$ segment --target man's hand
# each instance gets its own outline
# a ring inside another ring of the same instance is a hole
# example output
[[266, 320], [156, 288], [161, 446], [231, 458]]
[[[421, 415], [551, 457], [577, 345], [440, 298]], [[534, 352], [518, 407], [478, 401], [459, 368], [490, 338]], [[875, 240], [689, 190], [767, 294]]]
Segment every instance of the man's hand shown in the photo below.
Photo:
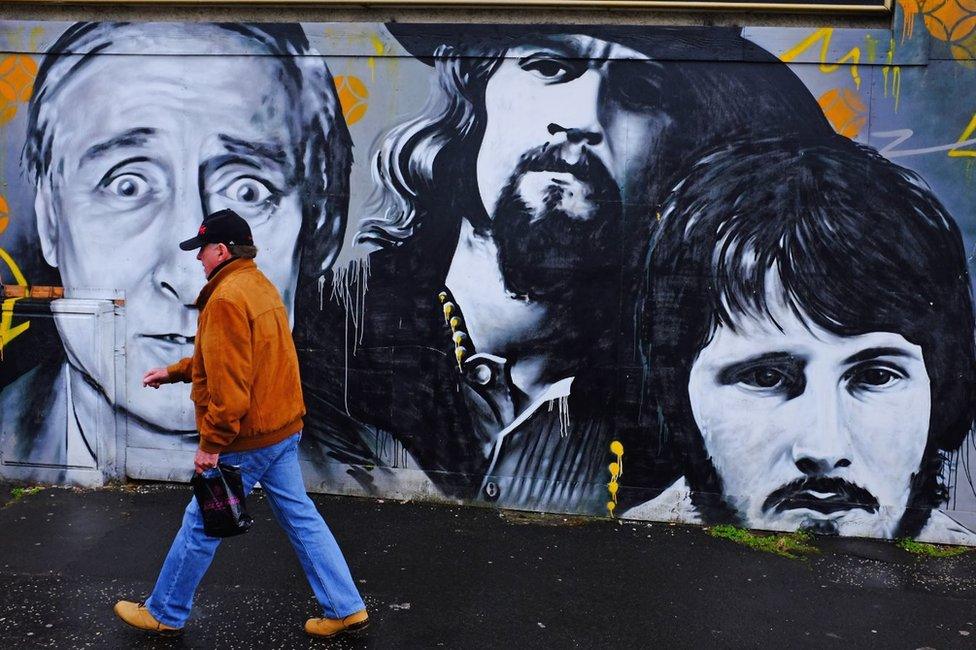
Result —
[[194, 462], [196, 474], [201, 474], [204, 470], [218, 466], [219, 454], [209, 453], [198, 449], [195, 456]]
[[142, 382], [144, 387], [150, 387], [156, 389], [163, 383], [169, 383], [170, 379], [169, 371], [164, 367], [157, 368], [153, 368], [145, 373]]

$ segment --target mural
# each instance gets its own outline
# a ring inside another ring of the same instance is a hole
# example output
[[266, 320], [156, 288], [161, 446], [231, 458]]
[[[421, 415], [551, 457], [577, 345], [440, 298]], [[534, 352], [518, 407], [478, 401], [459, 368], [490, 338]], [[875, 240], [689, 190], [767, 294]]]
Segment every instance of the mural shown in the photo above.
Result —
[[124, 421], [124, 472], [133, 477], [185, 480], [196, 440], [186, 387], [141, 388], [143, 371], [190, 354], [195, 326], [194, 300], [205, 280], [195, 260], [176, 247], [208, 212], [230, 206], [250, 220], [260, 251], [258, 260], [291, 309], [308, 410], [302, 454], [309, 489], [340, 493], [485, 502], [500, 507], [705, 523], [732, 522], [751, 527], [976, 544], [976, 497], [970, 477], [976, 350], [968, 257], [976, 223], [972, 194], [976, 99], [971, 39], [976, 18], [913, 2], [899, 10], [896, 31], [781, 28], [367, 24], [4, 23], [0, 69], [0, 165], [6, 202], [0, 221], [0, 276], [5, 284], [62, 284], [67, 298], [124, 298], [124, 370], [119, 378], [53, 301], [54, 334], [13, 299], [4, 303], [0, 375], [0, 468], [98, 465], [91, 423], [115, 413]]

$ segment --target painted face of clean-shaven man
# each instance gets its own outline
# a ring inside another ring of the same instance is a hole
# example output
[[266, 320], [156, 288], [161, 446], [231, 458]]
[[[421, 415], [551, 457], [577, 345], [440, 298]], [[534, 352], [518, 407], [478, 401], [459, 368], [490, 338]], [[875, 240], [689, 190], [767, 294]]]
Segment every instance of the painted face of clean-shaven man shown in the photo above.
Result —
[[[260, 249], [257, 264], [281, 292], [291, 312], [298, 271], [298, 238], [302, 224], [302, 208], [296, 182], [299, 122], [275, 57], [264, 56], [258, 44], [210, 25], [182, 26], [139, 34], [139, 26], [122, 27], [113, 47], [127, 42], [127, 28], [152, 56], [113, 55], [110, 48], [71, 75], [52, 101], [51, 137], [54, 155], [52, 187], [42, 180], [37, 195], [38, 223], [46, 260], [59, 268], [65, 287], [122, 289], [126, 300], [127, 406], [130, 414], [161, 430], [194, 430], [190, 400], [140, 388], [140, 379], [145, 369], [164, 365], [191, 353], [198, 311], [191, 308], [204, 281], [193, 255], [181, 251], [177, 244], [195, 231], [205, 214], [229, 207], [248, 220]], [[101, 386], [106, 384], [99, 364], [68, 322], [57, 322], [70, 362]], [[176, 56], [175, 52], [204, 48], [217, 31], [229, 52], [220, 56]]]

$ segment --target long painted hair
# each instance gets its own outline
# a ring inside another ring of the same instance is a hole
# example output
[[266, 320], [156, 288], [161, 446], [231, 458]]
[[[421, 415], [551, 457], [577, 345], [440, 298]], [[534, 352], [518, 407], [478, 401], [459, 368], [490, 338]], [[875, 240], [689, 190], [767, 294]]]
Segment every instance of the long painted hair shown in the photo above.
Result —
[[382, 247], [397, 246], [422, 231], [430, 214], [444, 213], [467, 216], [482, 227], [488, 221], [480, 201], [474, 169], [485, 123], [484, 94], [488, 81], [502, 60], [505, 50], [485, 50], [476, 57], [468, 56], [447, 46], [436, 49], [431, 94], [419, 115], [393, 128], [383, 139], [373, 158], [371, 171], [375, 187], [367, 208], [368, 217], [361, 222], [357, 241]]

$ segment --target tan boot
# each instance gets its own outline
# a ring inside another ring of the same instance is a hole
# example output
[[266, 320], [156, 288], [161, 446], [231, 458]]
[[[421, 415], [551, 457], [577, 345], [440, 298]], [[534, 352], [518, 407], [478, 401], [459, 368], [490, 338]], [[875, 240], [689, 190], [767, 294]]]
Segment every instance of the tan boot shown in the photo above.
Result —
[[135, 628], [164, 636], [174, 636], [182, 633], [182, 628], [176, 628], [165, 625], [156, 620], [143, 604], [123, 600], [116, 603], [114, 607], [114, 612], [122, 621]]
[[312, 618], [308, 619], [305, 625], [305, 631], [312, 636], [327, 638], [335, 636], [343, 632], [353, 632], [361, 630], [367, 627], [369, 623], [368, 616], [365, 609], [354, 613], [341, 619], [317, 618]]

